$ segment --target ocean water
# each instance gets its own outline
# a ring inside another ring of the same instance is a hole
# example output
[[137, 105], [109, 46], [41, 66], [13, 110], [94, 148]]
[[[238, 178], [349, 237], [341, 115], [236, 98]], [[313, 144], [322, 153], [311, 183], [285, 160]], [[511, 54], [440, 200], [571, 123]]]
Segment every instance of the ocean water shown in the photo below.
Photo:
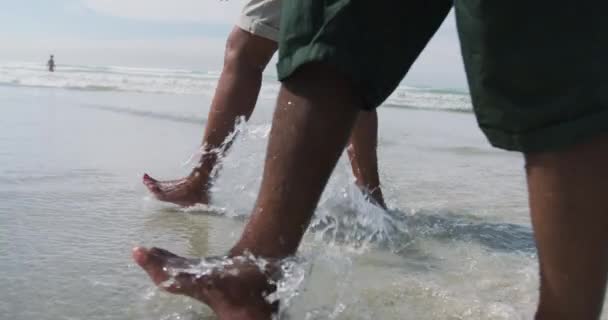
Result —
[[[134, 245], [157, 246], [188, 256], [222, 255], [239, 236], [257, 194], [277, 85], [271, 77], [265, 79], [261, 98], [251, 121], [240, 126], [237, 141], [223, 162], [223, 170], [213, 190], [213, 206], [183, 210], [151, 199], [140, 181], [144, 171], [157, 178], [175, 178], [187, 174], [201, 138], [210, 101], [218, 76], [217, 72], [78, 66], [59, 66], [55, 74], [46, 73], [42, 66], [24, 63], [0, 64], [0, 287], [0, 319], [213, 319], [211, 312], [197, 301], [160, 292], [130, 259], [130, 250]], [[491, 148], [477, 128], [466, 93], [401, 86], [379, 111], [380, 127], [379, 156], [382, 183], [390, 209], [387, 213], [367, 203], [355, 189], [347, 160], [343, 157], [332, 176], [282, 292], [285, 319], [531, 319], [536, 304], [538, 280], [535, 248], [528, 214], [522, 156]]]

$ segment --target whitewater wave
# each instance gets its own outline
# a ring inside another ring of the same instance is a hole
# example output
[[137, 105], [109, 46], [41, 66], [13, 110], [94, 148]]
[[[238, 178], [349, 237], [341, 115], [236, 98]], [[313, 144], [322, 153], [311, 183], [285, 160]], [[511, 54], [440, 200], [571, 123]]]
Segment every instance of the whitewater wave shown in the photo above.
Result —
[[0, 65], [0, 84], [18, 86], [60, 88], [74, 90], [103, 91], [124, 91], [150, 93], [185, 94], [213, 94], [218, 78], [217, 74], [204, 72], [183, 70], [139, 68], [110, 66], [105, 67], [93, 66], [66, 66], [58, 65], [56, 72], [50, 73], [41, 65], [22, 63]]
[[[11, 63], [9, 64], [0, 64], [0, 85], [11, 86], [59, 88], [70, 90], [101, 91], [121, 91], [149, 93], [202, 95], [211, 97], [214, 93], [220, 73], [216, 71], [201, 71], [181, 69], [141, 68], [113, 66], [58, 65], [56, 73], [48, 73], [44, 65], [29, 63]], [[449, 111], [468, 112], [472, 110], [470, 98], [467, 93], [454, 90], [439, 90], [400, 85], [386, 101], [385, 106], [394, 107]], [[279, 85], [274, 76], [265, 76], [261, 94], [261, 99], [275, 99], [278, 93]]]

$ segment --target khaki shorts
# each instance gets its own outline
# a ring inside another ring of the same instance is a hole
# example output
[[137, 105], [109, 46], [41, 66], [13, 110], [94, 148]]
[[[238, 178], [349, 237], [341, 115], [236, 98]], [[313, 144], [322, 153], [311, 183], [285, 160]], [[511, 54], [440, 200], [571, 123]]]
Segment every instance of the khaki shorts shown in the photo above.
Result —
[[281, 11], [281, 0], [246, 0], [241, 16], [237, 24], [241, 29], [250, 33], [276, 42], [278, 42]]

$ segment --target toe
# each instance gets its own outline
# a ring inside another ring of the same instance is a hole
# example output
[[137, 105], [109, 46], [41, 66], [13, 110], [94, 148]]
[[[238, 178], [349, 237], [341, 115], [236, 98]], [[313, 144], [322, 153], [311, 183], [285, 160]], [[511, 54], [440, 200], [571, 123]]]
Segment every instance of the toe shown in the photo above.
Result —
[[157, 285], [169, 279], [169, 276], [165, 270], [166, 260], [162, 255], [155, 254], [155, 249], [148, 250], [148, 249], [142, 247], [138, 247], [133, 249], [132, 255], [134, 260], [140, 267], [146, 271], [149, 276], [153, 281]]
[[156, 180], [150, 177], [146, 174], [143, 178], [143, 184], [148, 188], [150, 192], [157, 194], [161, 192], [161, 190]]
[[146, 173], [145, 175], [144, 173], [142, 180], [144, 184], [149, 185], [156, 185], [158, 181], [150, 176]]
[[146, 248], [142, 247], [134, 247], [132, 251], [132, 256], [135, 262], [139, 263], [137, 264], [143, 267], [146, 263], [148, 259], [148, 251]]

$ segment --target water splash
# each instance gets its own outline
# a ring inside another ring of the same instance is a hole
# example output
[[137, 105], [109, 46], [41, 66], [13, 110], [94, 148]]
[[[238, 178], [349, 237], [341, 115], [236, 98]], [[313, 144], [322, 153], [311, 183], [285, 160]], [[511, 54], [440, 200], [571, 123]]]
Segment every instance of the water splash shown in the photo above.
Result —
[[275, 286], [276, 290], [264, 298], [270, 303], [279, 302], [282, 310], [288, 310], [292, 300], [298, 296], [311, 264], [296, 257], [291, 257], [281, 260], [270, 260], [255, 256], [248, 251], [242, 255], [234, 257], [210, 257], [201, 259], [196, 262], [192, 261], [186, 262], [179, 260], [169, 261], [168, 265], [164, 269], [170, 278], [161, 284], [162, 287], [168, 287], [179, 284], [176, 279], [181, 274], [187, 274], [192, 275], [199, 279], [204, 277], [217, 276], [221, 278], [225, 276], [237, 276], [244, 270], [250, 270], [249, 267], [255, 267], [259, 273], [267, 275], [269, 284]]
[[[503, 273], [492, 274], [495, 264], [512, 256], [510, 265], [523, 265], [534, 259], [534, 244], [531, 229], [527, 226], [489, 221], [478, 217], [474, 212], [453, 212], [447, 209], [415, 209], [383, 210], [372, 204], [356, 186], [347, 159], [342, 157], [327, 186], [296, 259], [284, 263], [283, 276], [277, 283], [278, 290], [269, 297], [272, 301], [282, 301], [280, 318], [331, 319], [376, 319], [380, 310], [389, 309], [381, 318], [400, 319], [405, 314], [414, 314], [413, 318], [425, 318], [425, 314], [438, 319], [449, 319], [452, 314], [462, 318], [467, 315], [480, 319], [501, 319], [508, 315], [516, 317], [507, 306], [484, 296], [479, 292], [494, 292], [491, 281], [487, 287], [456, 285], [453, 279], [476, 276], [479, 272], [486, 272], [489, 278], [504, 278]], [[247, 218], [258, 191], [264, 154], [264, 147], [270, 128], [269, 124], [255, 125], [240, 122], [229, 143], [239, 144], [221, 159], [223, 170], [213, 193], [219, 207], [205, 207], [230, 217]], [[535, 291], [508, 284], [503, 284], [510, 300], [524, 299], [525, 306], [531, 294], [521, 296], [521, 292]], [[517, 278], [532, 280], [525, 283], [536, 283], [534, 268], [515, 273]], [[390, 205], [392, 190], [384, 193]], [[360, 278], [362, 274], [374, 278], [374, 281]], [[462, 261], [460, 265], [450, 264], [452, 260]], [[240, 197], [234, 202], [235, 193]]]

